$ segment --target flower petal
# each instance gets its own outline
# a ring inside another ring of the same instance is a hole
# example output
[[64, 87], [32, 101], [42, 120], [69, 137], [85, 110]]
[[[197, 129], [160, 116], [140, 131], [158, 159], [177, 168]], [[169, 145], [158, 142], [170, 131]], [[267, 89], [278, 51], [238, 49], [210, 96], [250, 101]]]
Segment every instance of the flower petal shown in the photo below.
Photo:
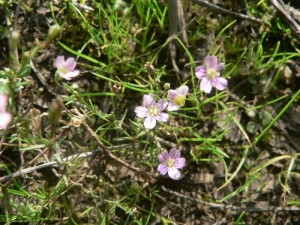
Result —
[[161, 175], [165, 175], [168, 171], [169, 169], [166, 165], [165, 163], [161, 163], [160, 165], [159, 163], [158, 170], [161, 174]]
[[168, 105], [168, 101], [166, 99], [162, 99], [158, 101], [157, 106], [157, 107], [159, 110], [159, 111], [163, 112], [161, 111], [165, 110]]
[[218, 72], [224, 68], [224, 63], [219, 63], [221, 64], [218, 64], [215, 68], [216, 71]]
[[217, 57], [215, 56], [207, 56], [205, 60], [205, 62], [206, 68], [210, 69], [211, 68], [215, 68], [217, 66], [218, 62]]
[[221, 77], [216, 77], [212, 82], [213, 85], [219, 90], [224, 90], [227, 86], [228, 83], [226, 79]]
[[210, 80], [205, 77], [205, 78], [202, 79], [200, 85], [200, 90], [201, 90], [207, 93], [211, 93], [210, 92], [212, 88], [211, 80]]
[[158, 159], [159, 157], [159, 161], [163, 163], [164, 162], [169, 158], [169, 153], [167, 151], [163, 151], [159, 156]]
[[79, 75], [80, 71], [79, 70], [75, 70], [70, 72], [69, 72], [64, 75], [64, 78], [67, 80], [71, 80], [71, 78], [73, 78]]
[[180, 151], [175, 148], [172, 148], [169, 153], [169, 157], [173, 159], [178, 159], [180, 156]]
[[176, 180], [179, 179], [181, 174], [180, 174], [179, 170], [173, 167], [174, 168], [168, 168], [168, 174], [171, 178]]
[[55, 64], [58, 69], [64, 66], [65, 62], [64, 56], [58, 56], [55, 61]]
[[59, 76], [63, 78], [63, 79], [70, 80], [66, 75], [66, 74], [58, 70], [57, 72]]
[[203, 66], [198, 66], [195, 70], [195, 74], [198, 79], [204, 79], [202, 78], [206, 77], [206, 68]]
[[143, 118], [149, 116], [149, 113], [148, 108], [147, 108], [143, 106], [139, 106], [134, 109], [134, 110], [138, 117]]
[[144, 94], [143, 100], [144, 104], [148, 107], [150, 107], [156, 103], [156, 100], [154, 95], [150, 93], [151, 94], [145, 95]]
[[172, 102], [177, 95], [177, 90], [169, 90], [168, 93], [170, 99]]
[[161, 112], [161, 113], [158, 114], [155, 119], [161, 122], [167, 122], [169, 118], [169, 115], [166, 113]]
[[145, 128], [148, 129], [153, 129], [156, 125], [156, 119], [153, 117], [149, 116], [145, 119], [144, 124]]
[[0, 129], [2, 129], [6, 128], [11, 121], [12, 119], [12, 115], [9, 113], [1, 113], [0, 116]]
[[175, 158], [174, 166], [175, 168], [180, 169], [184, 167], [185, 167], [186, 161], [186, 159], [184, 158], [177, 158], [176, 160]]
[[175, 102], [170, 102], [168, 106], [168, 111], [175, 111], [179, 110], [179, 106], [174, 103]]
[[74, 58], [71, 57], [67, 59], [65, 63], [65, 66], [69, 72], [73, 71], [75, 68], [77, 63], [76, 62]]
[[182, 86], [178, 88], [178, 94], [181, 95], [186, 96], [187, 94], [189, 89], [188, 86]]

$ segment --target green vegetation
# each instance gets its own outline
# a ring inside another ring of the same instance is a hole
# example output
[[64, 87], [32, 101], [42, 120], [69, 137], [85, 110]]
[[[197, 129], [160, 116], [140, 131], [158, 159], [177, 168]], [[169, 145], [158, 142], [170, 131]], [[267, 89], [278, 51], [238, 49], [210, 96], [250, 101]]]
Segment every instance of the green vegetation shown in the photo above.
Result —
[[[7, 23], [0, 25], [0, 41], [10, 48], [1, 54], [0, 83], [0, 92], [8, 97], [7, 101], [0, 103], [0, 113], [10, 113], [13, 117], [5, 129], [0, 129], [0, 164], [1, 200], [0, 221], [7, 224], [18, 223], [38, 224], [186, 224], [197, 214], [200, 222], [204, 213], [200, 205], [222, 210], [222, 215], [235, 224], [249, 224], [254, 221], [262, 223], [273, 220], [263, 207], [258, 212], [260, 216], [251, 217], [248, 203], [269, 201], [265, 194], [272, 195], [275, 187], [269, 185], [270, 181], [279, 182], [281, 201], [269, 203], [272, 208], [287, 206], [296, 208], [299, 204], [299, 196], [290, 185], [299, 177], [298, 159], [299, 148], [289, 124], [298, 125], [297, 109], [300, 92], [296, 72], [285, 72], [300, 56], [297, 44], [290, 29], [270, 8], [269, 1], [243, 0], [244, 14], [261, 19], [262, 24], [216, 13], [189, 1], [183, 1], [187, 26], [188, 45], [178, 37], [181, 33], [169, 38], [169, 29], [173, 21], [168, 21], [168, 1], [150, 0], [114, 1], [110, 0], [96, 1], [50, 1], [40, 9], [48, 8], [45, 15], [51, 25], [60, 25], [50, 32], [41, 24], [35, 27], [39, 35], [29, 25], [27, 34], [17, 22], [17, 33], [13, 34], [14, 22], [10, 15], [17, 9], [18, 1], [0, 1], [0, 8]], [[145, 129], [144, 118], [137, 117], [136, 107], [143, 105], [143, 97], [152, 93], [157, 102], [161, 99], [169, 100], [168, 89], [176, 90], [184, 85], [189, 89], [186, 98], [176, 99], [184, 105], [177, 111], [163, 110], [168, 116], [168, 121], [157, 121], [154, 129]], [[196, 77], [195, 69], [199, 66], [206, 66], [205, 57], [214, 55], [226, 66], [219, 72], [229, 83], [224, 91], [214, 87], [207, 93], [199, 88], [201, 80]], [[174, 181], [167, 175], [163, 176], [158, 170], [160, 154], [175, 147], [186, 160], [185, 166], [180, 168], [181, 177]], [[56, 58], [62, 55], [75, 58], [80, 75], [68, 80], [59, 75], [59, 71], [65, 72], [66, 67], [55, 68]], [[36, 16], [37, 10], [32, 2], [23, 0], [20, 15]], [[179, 72], [173, 66], [169, 46], [171, 41], [176, 42], [176, 60]], [[228, 0], [225, 6], [237, 11], [239, 6]], [[237, 202], [241, 203], [240, 209], [234, 207]], [[279, 144], [285, 141], [289, 147]], [[200, 176], [210, 175], [211, 179]]]

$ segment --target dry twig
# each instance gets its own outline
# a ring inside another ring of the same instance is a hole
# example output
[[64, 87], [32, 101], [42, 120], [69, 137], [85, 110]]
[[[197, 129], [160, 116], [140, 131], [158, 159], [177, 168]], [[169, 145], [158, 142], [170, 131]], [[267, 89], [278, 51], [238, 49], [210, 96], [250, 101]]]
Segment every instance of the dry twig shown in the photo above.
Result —
[[248, 16], [243, 14], [231, 11], [218, 6], [211, 3], [205, 0], [193, 0], [194, 3], [208, 8], [218, 13], [223, 14], [227, 14], [232, 16], [235, 17], [252, 21], [253, 22], [261, 23], [264, 21], [262, 20], [257, 18], [251, 17]]
[[[169, 38], [178, 35], [181, 40], [182, 40], [184, 44], [188, 45], [188, 40], [186, 30], [186, 24], [183, 11], [182, 4], [180, 0], [168, 0], [168, 12], [170, 24], [169, 34]], [[178, 67], [176, 61], [177, 50], [179, 49], [183, 49], [181, 45], [179, 44], [177, 40], [174, 40], [169, 42], [169, 50], [173, 67], [175, 69], [176, 73], [183, 75], [183, 74]]]
[[276, 213], [282, 211], [299, 212], [300, 211], [300, 207], [278, 207], [274, 206], [266, 207], [246, 207], [230, 205], [217, 203], [213, 203], [201, 200], [194, 197], [192, 197], [173, 191], [168, 189], [163, 186], [162, 185], [162, 189], [167, 192], [178, 197], [183, 198], [196, 203], [208, 206], [213, 208], [217, 208], [223, 210], [230, 210], [237, 214], [241, 213], [242, 211], [253, 212], [274, 212]]
[[300, 26], [294, 19], [291, 15], [289, 11], [286, 8], [284, 4], [280, 4], [277, 0], [270, 0], [270, 1], [276, 9], [278, 11], [284, 16], [287, 21], [294, 32], [295, 34], [296, 39], [300, 42], [300, 34], [299, 36], [300, 30]]

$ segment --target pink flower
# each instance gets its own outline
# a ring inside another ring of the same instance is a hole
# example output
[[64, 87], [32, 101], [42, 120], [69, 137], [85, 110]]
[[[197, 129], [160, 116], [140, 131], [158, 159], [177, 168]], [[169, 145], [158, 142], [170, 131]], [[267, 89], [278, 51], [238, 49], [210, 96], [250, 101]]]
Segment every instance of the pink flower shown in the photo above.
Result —
[[74, 58], [68, 58], [65, 62], [64, 56], [58, 56], [55, 61], [55, 64], [58, 70], [58, 72], [57, 70], [59, 76], [67, 80], [71, 80], [74, 77], [78, 76], [80, 72], [79, 70], [74, 70], [77, 64]]
[[180, 177], [180, 171], [177, 169], [180, 169], [184, 167], [186, 162], [186, 159], [184, 158], [180, 158], [180, 151], [175, 148], [172, 148], [169, 154], [167, 151], [163, 151], [159, 156], [159, 160], [161, 163], [158, 167], [158, 171], [163, 175], [165, 175], [167, 173], [173, 179], [179, 179]]
[[176, 111], [185, 104], [185, 99], [189, 89], [187, 86], [182, 86], [177, 89], [179, 90], [169, 90], [168, 92], [170, 100], [170, 102], [168, 106], [168, 111]]
[[195, 70], [195, 73], [198, 79], [202, 79], [200, 85], [200, 90], [201, 90], [207, 93], [210, 93], [212, 86], [216, 87], [219, 90], [223, 90], [225, 89], [227, 85], [227, 81], [226, 79], [221, 77], [219, 71], [224, 68], [224, 64], [222, 63], [218, 64], [218, 61], [216, 56], [210, 56], [206, 57], [205, 62], [206, 67], [202, 66], [198, 66]]
[[145, 95], [144, 94], [143, 101], [143, 102], [145, 106], [139, 106], [134, 109], [136, 110], [134, 110], [138, 117], [142, 118], [146, 117], [144, 124], [145, 128], [150, 129], [154, 128], [156, 125], [156, 120], [163, 122], [167, 122], [169, 118], [168, 114], [163, 112], [161, 112], [167, 108], [168, 103], [166, 99], [162, 99], [157, 102], [156, 104], [156, 100], [153, 94], [149, 93], [151, 94]]
[[6, 112], [6, 107], [8, 99], [9, 98], [5, 95], [1, 93], [0, 94], [0, 129], [2, 129], [6, 128], [11, 121], [12, 120], [12, 116], [11, 114]]

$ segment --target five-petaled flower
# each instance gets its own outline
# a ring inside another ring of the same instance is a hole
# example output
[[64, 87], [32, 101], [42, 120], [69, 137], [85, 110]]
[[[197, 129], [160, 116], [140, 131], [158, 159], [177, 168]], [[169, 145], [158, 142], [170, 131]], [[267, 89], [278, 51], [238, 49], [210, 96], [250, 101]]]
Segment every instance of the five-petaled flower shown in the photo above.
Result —
[[151, 94], [145, 95], [144, 94], [143, 101], [145, 106], [140, 106], [136, 107], [134, 111], [137, 115], [137, 116], [142, 118], [146, 117], [144, 124], [145, 128], [150, 129], [154, 128], [156, 125], [156, 120], [163, 122], [167, 122], [169, 118], [168, 114], [163, 112], [166, 108], [168, 104], [167, 100], [166, 99], [162, 99], [157, 102], [156, 104], [156, 100], [154, 95], [150, 93]]
[[74, 58], [68, 58], [65, 62], [65, 60], [64, 56], [58, 56], [55, 61], [55, 64], [58, 70], [57, 71], [59, 76], [67, 80], [70, 80], [75, 77], [79, 75], [80, 71], [78, 70], [74, 70], [77, 64]]
[[168, 106], [168, 111], [176, 111], [185, 104], [185, 99], [189, 89], [187, 86], [182, 86], [177, 89], [179, 90], [169, 90], [168, 92], [170, 100], [170, 102]]
[[169, 154], [167, 151], [163, 151], [159, 156], [158, 158], [161, 163], [158, 167], [158, 171], [163, 175], [165, 175], [167, 173], [171, 178], [176, 180], [180, 178], [180, 171], [177, 169], [180, 169], [184, 167], [186, 162], [186, 159], [184, 158], [180, 158], [180, 151], [175, 148], [172, 148]]
[[221, 77], [220, 74], [220, 70], [224, 68], [224, 64], [222, 63], [218, 64], [218, 61], [216, 56], [207, 56], [205, 60], [205, 65], [207, 66], [199, 66], [195, 69], [195, 73], [198, 79], [202, 79], [200, 85], [200, 90], [201, 90], [207, 93], [210, 93], [212, 86], [216, 87], [219, 90], [223, 90], [225, 89], [227, 85], [227, 81], [226, 79]]
[[12, 120], [12, 116], [11, 114], [6, 112], [6, 107], [8, 99], [8, 97], [4, 94], [0, 93], [0, 129], [2, 129], [6, 128], [11, 121]]

